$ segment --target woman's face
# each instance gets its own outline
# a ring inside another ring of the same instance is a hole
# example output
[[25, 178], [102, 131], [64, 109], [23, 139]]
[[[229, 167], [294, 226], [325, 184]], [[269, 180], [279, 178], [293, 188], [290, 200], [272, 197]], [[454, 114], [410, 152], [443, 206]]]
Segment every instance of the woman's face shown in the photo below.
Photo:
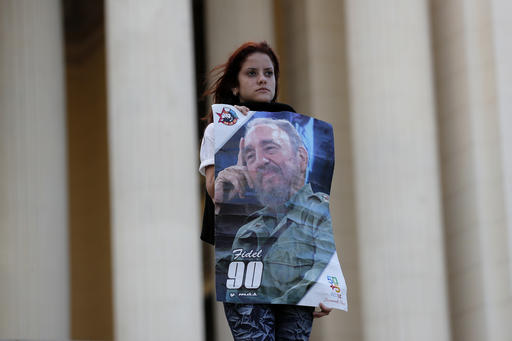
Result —
[[238, 86], [232, 89], [234, 93], [238, 94], [240, 102], [247, 102], [251, 101], [256, 102], [271, 102], [274, 97], [276, 85], [273, 63], [268, 55], [260, 52], [251, 53], [242, 64], [238, 77]]

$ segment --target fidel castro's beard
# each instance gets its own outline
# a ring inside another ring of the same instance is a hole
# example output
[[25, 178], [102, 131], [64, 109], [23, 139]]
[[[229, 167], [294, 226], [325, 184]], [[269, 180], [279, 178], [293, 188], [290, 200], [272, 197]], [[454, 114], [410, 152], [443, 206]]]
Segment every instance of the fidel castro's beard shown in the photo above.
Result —
[[[274, 164], [270, 163], [260, 167], [257, 171], [257, 181], [255, 181], [255, 189], [258, 199], [262, 205], [274, 208], [281, 206], [288, 201], [295, 192], [293, 185], [297, 181], [300, 176], [300, 171], [298, 167], [292, 167], [286, 166], [280, 167]], [[277, 176], [279, 179], [278, 183], [267, 188], [262, 184], [266, 181], [263, 178], [266, 173], [273, 173], [273, 176]]]

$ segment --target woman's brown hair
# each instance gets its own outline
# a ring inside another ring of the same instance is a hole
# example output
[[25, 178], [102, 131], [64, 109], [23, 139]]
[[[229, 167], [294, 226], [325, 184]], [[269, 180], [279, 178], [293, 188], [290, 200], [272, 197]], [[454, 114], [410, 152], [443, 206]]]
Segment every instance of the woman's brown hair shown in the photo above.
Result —
[[[210, 72], [216, 79], [205, 92], [203, 96], [213, 95], [213, 103], [236, 104], [240, 102], [238, 97], [233, 94], [232, 89], [238, 86], [238, 77], [242, 64], [250, 54], [257, 52], [263, 53], [269, 56], [273, 64], [276, 88], [274, 97], [271, 102], [275, 102], [278, 92], [279, 62], [275, 53], [271, 47], [265, 42], [246, 42], [233, 52], [226, 63], [214, 67]], [[205, 117], [210, 123], [212, 120], [212, 115], [211, 111]]]

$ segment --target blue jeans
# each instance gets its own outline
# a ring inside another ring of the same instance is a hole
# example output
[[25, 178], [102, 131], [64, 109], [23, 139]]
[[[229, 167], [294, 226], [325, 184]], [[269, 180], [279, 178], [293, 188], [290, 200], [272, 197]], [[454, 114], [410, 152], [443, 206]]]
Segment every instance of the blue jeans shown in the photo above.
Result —
[[308, 340], [311, 332], [314, 307], [310, 307], [290, 305], [247, 304], [224, 303], [225, 314], [235, 341], [252, 340], [270, 341], [277, 340]]

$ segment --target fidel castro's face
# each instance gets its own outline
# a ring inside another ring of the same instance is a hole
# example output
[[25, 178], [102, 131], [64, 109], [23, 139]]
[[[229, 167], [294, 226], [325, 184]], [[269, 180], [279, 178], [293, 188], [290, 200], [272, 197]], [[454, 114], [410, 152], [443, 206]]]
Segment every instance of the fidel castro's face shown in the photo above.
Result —
[[303, 181], [302, 173], [307, 162], [307, 156], [306, 160], [301, 150], [294, 150], [287, 133], [281, 129], [277, 125], [263, 124], [251, 128], [244, 139], [244, 157], [250, 177], [254, 185], [255, 190], [261, 203], [270, 206], [277, 206], [287, 201], [297, 190], [303, 186]]
[[238, 86], [232, 89], [233, 91], [237, 93], [241, 102], [271, 102], [274, 97], [276, 84], [273, 63], [268, 55], [260, 52], [254, 52], [248, 56], [242, 64], [241, 68], [238, 75]]

